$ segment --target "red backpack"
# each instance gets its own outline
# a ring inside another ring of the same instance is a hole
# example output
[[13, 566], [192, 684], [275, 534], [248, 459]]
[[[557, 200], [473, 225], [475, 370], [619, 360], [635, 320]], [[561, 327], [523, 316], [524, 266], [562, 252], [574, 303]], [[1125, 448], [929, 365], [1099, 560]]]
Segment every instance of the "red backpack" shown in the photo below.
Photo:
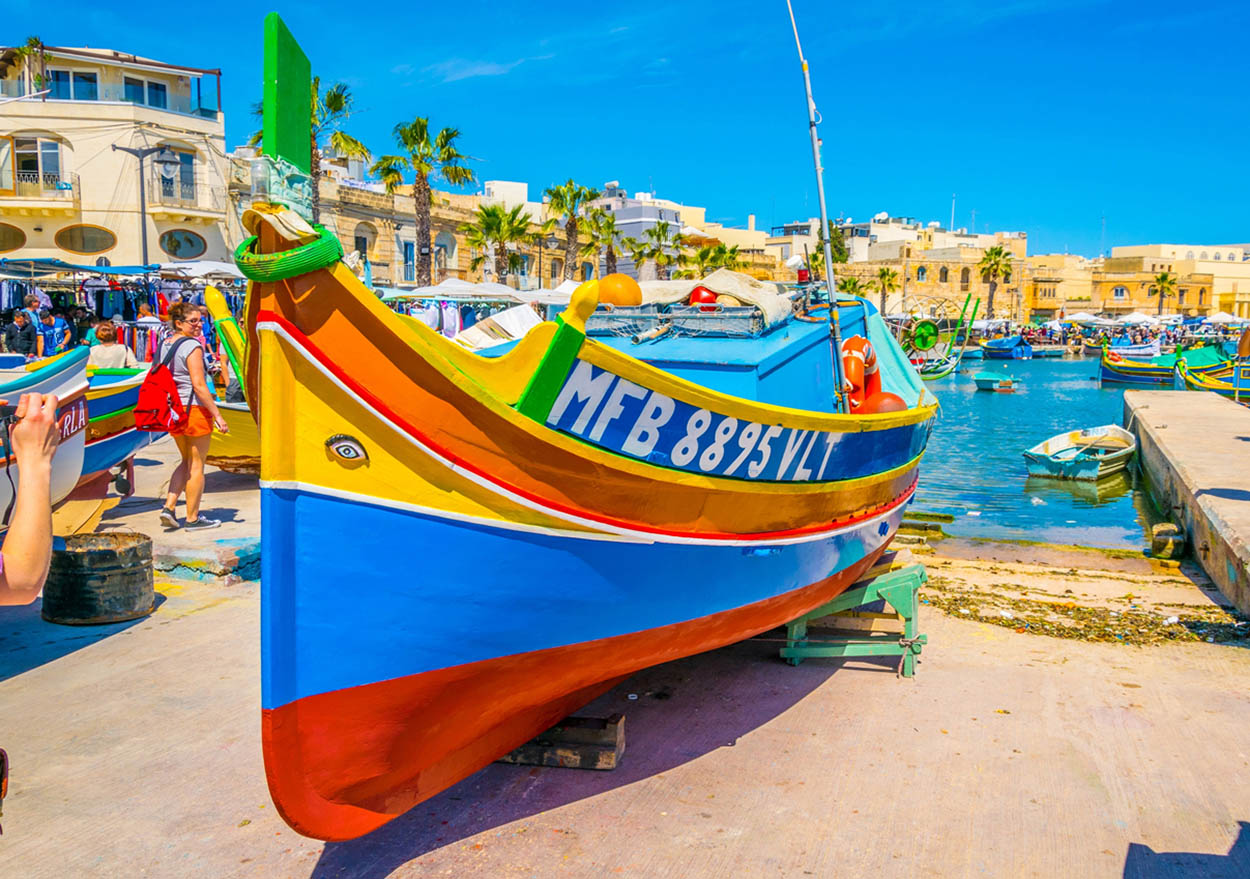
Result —
[[165, 356], [153, 365], [139, 388], [137, 402], [133, 411], [136, 429], [144, 431], [167, 432], [184, 424], [189, 416], [188, 408], [181, 399], [170, 366], [179, 349], [184, 342], [198, 343], [196, 339], [184, 337], [171, 344]]

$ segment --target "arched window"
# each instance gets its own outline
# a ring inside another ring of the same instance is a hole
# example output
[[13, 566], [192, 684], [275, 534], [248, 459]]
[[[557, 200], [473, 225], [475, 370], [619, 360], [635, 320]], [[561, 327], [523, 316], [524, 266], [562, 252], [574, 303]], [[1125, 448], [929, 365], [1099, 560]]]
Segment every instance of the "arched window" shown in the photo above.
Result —
[[966, 290], [969, 288], [971, 275], [970, 270], [967, 266], [961, 269], [960, 276], [960, 284], [961, 290]]
[[925, 282], [927, 279], [927, 269], [924, 265], [917, 267], [916, 274], [916, 282]]
[[938, 278], [940, 283], [947, 283], [949, 279], [949, 273], [947, 267], [943, 266], [939, 269], [939, 276]]
[[1112, 292], [1114, 299], [1123, 299], [1127, 298], [1128, 294], [1127, 288], [1123, 286], [1116, 286]]
[[175, 259], [186, 260], [194, 259], [205, 253], [208, 248], [204, 238], [195, 232], [184, 229], [175, 229], [163, 232], [159, 239], [159, 244], [162, 250]]
[[1222, 258], [1222, 254], [1219, 252], [1215, 252], [1214, 255], [1213, 259], [1219, 262]]
[[1190, 260], [1194, 259], [1194, 251], [1192, 250], [1188, 250], [1185, 258]]
[[377, 239], [377, 229], [371, 223], [362, 221], [357, 224], [353, 233], [354, 249], [360, 252], [361, 256], [371, 258]]
[[1204, 251], [1202, 251], [1199, 258], [1203, 260], [1209, 259], [1208, 258], [1208, 252]]
[[1235, 255], [1233, 252], [1229, 252], [1226, 258], [1230, 261], [1235, 261]]

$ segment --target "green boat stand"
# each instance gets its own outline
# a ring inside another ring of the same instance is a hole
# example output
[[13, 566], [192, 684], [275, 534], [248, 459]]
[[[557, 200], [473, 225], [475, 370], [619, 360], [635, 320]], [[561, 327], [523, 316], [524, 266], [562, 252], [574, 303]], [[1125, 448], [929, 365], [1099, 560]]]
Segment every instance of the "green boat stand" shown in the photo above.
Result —
[[[786, 627], [786, 645], [780, 649], [780, 656], [793, 666], [809, 658], [834, 657], [901, 656], [899, 672], [903, 677], [913, 677], [916, 659], [927, 642], [927, 635], [917, 634], [918, 590], [928, 578], [924, 566], [918, 562], [897, 567], [887, 563], [870, 570], [866, 579], [859, 581], [832, 601], [788, 623]], [[822, 620], [822, 627], [835, 629], [827, 636], [822, 632], [818, 640], [809, 639], [809, 623]], [[894, 612], [855, 610], [882, 598]], [[902, 621], [902, 631], [886, 631], [882, 621]], [[844, 634], [840, 629], [854, 629], [865, 634]]]

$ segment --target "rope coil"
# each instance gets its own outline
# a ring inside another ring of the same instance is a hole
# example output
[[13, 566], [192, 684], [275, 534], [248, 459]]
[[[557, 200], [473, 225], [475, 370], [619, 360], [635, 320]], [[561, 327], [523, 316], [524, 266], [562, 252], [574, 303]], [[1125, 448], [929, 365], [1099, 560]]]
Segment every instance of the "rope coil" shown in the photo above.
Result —
[[258, 254], [254, 251], [258, 241], [257, 235], [244, 240], [235, 251], [235, 262], [240, 271], [250, 280], [260, 282], [281, 281], [331, 266], [343, 257], [343, 248], [335, 234], [318, 223], [312, 227], [319, 232], [317, 240], [290, 250], [269, 254]]

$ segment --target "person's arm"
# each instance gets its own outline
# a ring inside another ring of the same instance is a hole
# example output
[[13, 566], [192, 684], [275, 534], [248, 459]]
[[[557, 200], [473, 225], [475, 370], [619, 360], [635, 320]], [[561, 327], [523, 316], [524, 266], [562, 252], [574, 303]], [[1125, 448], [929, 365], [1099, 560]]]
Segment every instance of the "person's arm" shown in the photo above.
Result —
[[36, 345], [36, 354], [41, 357], [44, 355], [43, 347], [44, 349], [44, 337], [42, 333], [37, 332]]
[[197, 346], [195, 350], [187, 357], [186, 364], [192, 384], [194, 394], [198, 403], [212, 415], [214, 425], [220, 432], [225, 433], [229, 430], [228, 425], [220, 415], [214, 396], [208, 389], [204, 366], [203, 349]]
[[59, 347], [64, 348], [68, 348], [72, 337], [72, 332], [67, 322], [65, 325], [64, 335], [60, 343]]
[[58, 400], [55, 395], [42, 396], [37, 392], [22, 395], [17, 408], [18, 423], [11, 428], [12, 453], [19, 471], [15, 508], [2, 548], [3, 567], [0, 571], [0, 605], [28, 604], [36, 598], [43, 586], [50, 564], [52, 533], [51, 510], [51, 464], [59, 439], [56, 415]]
[[125, 353], [125, 360], [124, 364], [126, 368], [138, 368], [139, 364], [133, 352], [127, 347], [123, 346]]

